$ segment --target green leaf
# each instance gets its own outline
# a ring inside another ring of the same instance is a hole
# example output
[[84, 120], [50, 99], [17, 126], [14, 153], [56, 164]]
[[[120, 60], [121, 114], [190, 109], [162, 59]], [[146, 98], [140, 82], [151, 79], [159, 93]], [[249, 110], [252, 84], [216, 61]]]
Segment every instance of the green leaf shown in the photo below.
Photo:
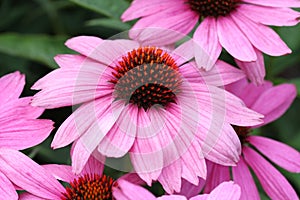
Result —
[[63, 45], [67, 38], [62, 36], [57, 37], [44, 35], [25, 35], [13, 33], [6, 33], [4, 34], [0, 34], [0, 52], [11, 55], [16, 56], [22, 57], [28, 59], [39, 62], [48, 66], [52, 68], [57, 68], [57, 64], [54, 62], [53, 57], [58, 54], [69, 53], [73, 52]]
[[113, 18], [120, 18], [120, 17], [125, 10], [129, 7], [129, 2], [128, 2], [124, 0], [68, 0], [79, 5], [83, 7], [91, 10], [106, 16]]
[[114, 19], [102, 18], [100, 19], [94, 19], [87, 22], [87, 25], [90, 26], [100, 26], [109, 28], [123, 31], [128, 30], [129, 30], [131, 26], [128, 24], [121, 21], [117, 19]]

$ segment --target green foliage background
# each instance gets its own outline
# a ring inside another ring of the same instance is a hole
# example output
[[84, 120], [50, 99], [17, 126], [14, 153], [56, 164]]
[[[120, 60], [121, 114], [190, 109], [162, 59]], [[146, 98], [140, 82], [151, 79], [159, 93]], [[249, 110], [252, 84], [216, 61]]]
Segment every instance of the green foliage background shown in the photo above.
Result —
[[[63, 45], [67, 38], [80, 35], [93, 35], [103, 38], [107, 38], [130, 28], [133, 23], [122, 23], [119, 18], [122, 13], [129, 5], [131, 1], [121, 0], [29, 0], [25, 1], [13, 0], [0, 0], [0, 76], [18, 70], [25, 74], [27, 83], [23, 95], [25, 96], [32, 95], [36, 92], [29, 89], [34, 82], [52, 70], [58, 67], [52, 58], [57, 54], [68, 53], [73, 53]], [[284, 142], [300, 151], [300, 98], [300, 25], [292, 27], [278, 27], [274, 28], [293, 51], [291, 55], [284, 56], [277, 58], [265, 56], [265, 62], [267, 69], [267, 78], [277, 84], [287, 82], [296, 84], [298, 89], [298, 97], [284, 116], [275, 122], [259, 130], [257, 133]], [[26, 150], [25, 153], [41, 164], [48, 163], [70, 163], [69, 152], [69, 148], [65, 148], [53, 151], [50, 147], [51, 140], [56, 130], [54, 130], [51, 136], [44, 142], [36, 147]], [[49, 110], [44, 113], [42, 118], [51, 118], [54, 122], [57, 128], [71, 112], [71, 107]], [[289, 173], [279, 168], [298, 192], [300, 191], [300, 175]], [[113, 177], [118, 177], [122, 173], [108, 168], [105, 171]], [[233, 60], [225, 53], [221, 57], [230, 62]], [[158, 194], [162, 192], [159, 186], [155, 186], [154, 192]], [[262, 199], [268, 199], [262, 191]]]

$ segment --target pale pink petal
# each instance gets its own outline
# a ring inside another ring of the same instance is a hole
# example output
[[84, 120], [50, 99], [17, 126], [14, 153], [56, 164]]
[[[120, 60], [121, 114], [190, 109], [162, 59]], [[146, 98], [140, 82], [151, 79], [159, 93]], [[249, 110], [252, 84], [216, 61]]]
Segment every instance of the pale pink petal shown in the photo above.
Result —
[[5, 103], [18, 98], [20, 96], [25, 84], [25, 76], [19, 73], [21, 72], [17, 71], [16, 72], [8, 74], [0, 78], [0, 92], [1, 90], [0, 97], [0, 105], [2, 105]]
[[220, 44], [234, 57], [240, 60], [245, 61], [255, 61], [257, 58], [252, 45], [248, 39], [240, 29], [235, 23], [230, 16], [225, 16], [227, 17], [218, 17], [217, 22], [217, 28], [219, 40]]
[[300, 13], [293, 10], [289, 8], [280, 8], [259, 6], [248, 4], [240, 4], [238, 10], [243, 13], [247, 13], [247, 17], [256, 22], [261, 23], [266, 25], [283, 26], [293, 26], [299, 23], [299, 19]]
[[1, 170], [13, 183], [31, 193], [40, 197], [47, 198], [56, 199], [60, 199], [61, 193], [65, 190], [63, 186], [49, 173], [42, 167], [23, 154], [15, 150], [1, 148], [0, 155]]
[[239, 200], [240, 198], [241, 192], [240, 187], [236, 184], [235, 184], [231, 181], [227, 182], [224, 182], [217, 186], [208, 196], [207, 200], [214, 200], [218, 199], [227, 200]]
[[207, 161], [208, 175], [207, 174], [206, 184], [204, 189], [204, 193], [209, 193], [221, 183], [225, 181], [229, 181], [230, 180], [230, 176], [229, 167], [224, 166], [213, 163], [214, 162]]
[[127, 21], [142, 17], [149, 16], [149, 15], [159, 13], [160, 11], [164, 11], [167, 9], [175, 9], [186, 6], [182, 3], [180, 2], [176, 2], [176, 4], [171, 0], [158, 0], [146, 1], [134, 0], [131, 4], [129, 8], [122, 14], [121, 18], [123, 21]]
[[216, 19], [214, 18], [207, 17], [201, 22], [199, 26], [196, 30], [193, 36], [194, 42], [195, 59], [197, 64], [199, 68], [202, 68], [206, 70], [210, 70], [214, 65], [218, 58], [221, 52], [222, 48], [219, 42], [217, 31]]
[[18, 199], [18, 195], [15, 188], [8, 178], [0, 171], [0, 189], [1, 199], [17, 200]]
[[209, 196], [208, 194], [201, 194], [203, 195], [198, 195], [189, 199], [190, 200], [207, 200]]
[[69, 40], [66, 43], [67, 46], [72, 49], [75, 50], [83, 55], [93, 59], [105, 65], [111, 65], [116, 62], [116, 60], [120, 58], [128, 52], [140, 46], [139, 45], [138, 43], [134, 41], [122, 39], [112, 40], [103, 40], [99, 38], [83, 36], [79, 36], [81, 37], [76, 37]]
[[45, 198], [37, 197], [37, 196], [27, 193], [23, 193], [19, 195], [19, 200], [48, 200]]
[[193, 50], [194, 41], [192, 40], [187, 40], [189, 41], [185, 42], [179, 46], [170, 54], [174, 59], [177, 65], [180, 66], [188, 61], [190, 61], [194, 56], [194, 48]]
[[129, 103], [124, 109], [120, 115], [120, 116], [116, 122], [107, 134], [100, 143], [98, 147], [98, 151], [102, 154], [109, 157], [121, 157], [125, 155], [129, 150], [133, 144], [134, 142], [137, 130], [138, 122], [138, 108], [134, 105], [130, 105]]
[[205, 180], [203, 179], [199, 179], [199, 181], [198, 185], [195, 185], [189, 182], [184, 179], [182, 179], [182, 182], [181, 191], [177, 194], [182, 195], [188, 198], [188, 199], [194, 196], [199, 194], [201, 190], [202, 190], [205, 183]]
[[299, 173], [300, 171], [300, 153], [295, 149], [283, 143], [273, 140], [272, 139], [259, 136], [251, 136], [247, 138], [247, 140], [269, 159], [281, 167], [287, 170], [295, 173]]
[[245, 2], [266, 6], [275, 7], [300, 7], [300, 3], [299, 0], [284, 0], [286, 1], [278, 0], [271, 0], [273, 1], [265, 0], [242, 0]]
[[240, 159], [236, 166], [234, 167], [232, 167], [232, 173], [234, 182], [238, 184], [241, 188], [241, 200], [248, 200], [246, 199], [253, 200], [260, 200], [260, 198], [256, 185], [254, 181], [251, 173], [242, 156]]
[[115, 186], [113, 186], [113, 195], [116, 199], [117, 200], [154, 200], [156, 199], [155, 196], [148, 191], [144, 188], [138, 185], [133, 184], [125, 180], [119, 179], [118, 178], [117, 185]]
[[65, 55], [61, 55], [57, 58], [64, 59], [68, 59], [71, 65], [76, 65], [76, 67], [70, 68], [61, 68], [53, 71], [35, 83], [32, 89], [43, 89], [33, 96], [32, 105], [47, 108], [53, 108], [73, 105], [81, 103], [105, 96], [112, 93], [113, 89], [113, 85], [107, 82], [113, 78], [111, 74], [112, 70], [106, 66], [103, 65], [90, 59], [85, 59], [82, 63], [82, 59], [79, 57], [65, 58]]
[[290, 106], [297, 95], [297, 91], [295, 85], [291, 84], [283, 84], [276, 86], [269, 89], [264, 92], [257, 98], [255, 102], [250, 108], [264, 115], [264, 123], [262, 124], [267, 124], [279, 118]]
[[183, 38], [193, 29], [197, 22], [199, 17], [195, 12], [191, 12], [188, 7], [185, 9], [180, 9], [176, 11], [176, 15], [172, 9], [170, 12], [166, 11], [150, 16], [145, 17], [139, 20], [132, 28], [129, 32], [130, 38], [137, 41], [143, 45], [153, 45], [157, 46], [157, 45], [161, 46], [171, 44]]
[[[257, 23], [254, 22], [247, 17], [245, 13], [238, 12], [234, 12], [231, 16], [234, 21], [239, 27], [253, 45], [258, 49], [263, 52], [272, 56], [278, 56], [285, 55], [291, 53], [291, 51], [287, 46], [281, 39], [279, 35], [272, 29], [271, 28], [261, 24]], [[237, 58], [237, 59], [242, 60], [242, 59]]]
[[298, 197], [296, 193], [293, 188], [282, 174], [260, 155], [250, 148], [245, 146], [243, 149], [244, 156], [245, 160], [248, 164], [253, 170], [260, 182], [265, 191], [271, 199], [298, 199]]
[[53, 129], [53, 122], [49, 120], [45, 120], [39, 119], [41, 120], [31, 119], [24, 119], [22, 120], [16, 120], [6, 121], [5, 123], [1, 122], [0, 139], [0, 146], [9, 148], [19, 150], [25, 149], [36, 145], [40, 143], [46, 139], [49, 135]]
[[187, 198], [183, 196], [179, 195], [164, 195], [162, 196], [157, 198], [157, 200], [187, 200]]
[[240, 60], [235, 59], [235, 61], [240, 68], [246, 73], [248, 79], [249, 79], [256, 85], [262, 85], [264, 81], [264, 78], [266, 74], [265, 68], [263, 55], [262, 52], [261, 52], [255, 48], [254, 48], [257, 58], [257, 60], [256, 61], [248, 62], [238, 61]]
[[72, 169], [71, 166], [65, 165], [52, 164], [48, 164], [46, 165], [42, 165], [42, 167], [48, 171], [48, 173], [52, 174], [55, 178], [62, 181], [67, 182], [69, 183], [73, 181], [76, 177], [74, 173], [72, 173]]
[[54, 57], [55, 62], [59, 65], [60, 68], [78, 68], [84, 63], [86, 59], [89, 59], [85, 56], [76, 54], [59, 54]]

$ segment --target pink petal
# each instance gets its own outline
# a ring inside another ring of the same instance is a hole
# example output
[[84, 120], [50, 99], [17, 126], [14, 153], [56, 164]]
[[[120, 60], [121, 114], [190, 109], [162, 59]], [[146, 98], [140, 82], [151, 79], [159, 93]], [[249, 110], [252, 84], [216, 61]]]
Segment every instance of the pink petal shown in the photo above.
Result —
[[98, 153], [93, 153], [92, 156], [90, 156], [88, 160], [81, 173], [82, 175], [87, 174], [95, 174], [102, 175], [103, 173], [105, 160], [105, 156], [102, 155]]
[[129, 150], [132, 146], [134, 142], [137, 130], [138, 122], [138, 108], [134, 105], [130, 105], [129, 103], [124, 109], [120, 115], [120, 116], [109, 132], [107, 134], [100, 143], [98, 147], [98, 151], [102, 154], [109, 157], [121, 157], [125, 155]]
[[207, 174], [206, 184], [204, 189], [204, 193], [209, 193], [221, 183], [225, 181], [229, 181], [230, 180], [230, 176], [229, 167], [224, 166], [213, 163], [214, 162], [207, 161], [208, 175]]
[[234, 57], [240, 60], [245, 61], [255, 61], [257, 58], [252, 45], [248, 39], [240, 29], [234, 22], [230, 16], [226, 16], [228, 17], [219, 17], [217, 21], [217, 28], [219, 40], [221, 45]]
[[199, 181], [198, 185], [196, 185], [192, 184], [184, 179], [182, 179], [182, 184], [180, 192], [177, 194], [182, 195], [188, 198], [188, 199], [200, 193], [201, 189], [202, 190], [205, 183], [205, 180], [203, 179], [199, 179]]
[[70, 183], [71, 182], [76, 178], [75, 174], [72, 173], [72, 169], [71, 166], [65, 165], [52, 164], [49, 164], [41, 166], [45, 169], [57, 179], [62, 181]]
[[123, 179], [131, 183], [138, 185], [143, 185], [146, 183], [135, 173], [128, 173], [124, 175], [119, 178], [119, 179]]
[[125, 180], [119, 179], [117, 182], [117, 187], [114, 187], [113, 185], [113, 196], [118, 200], [154, 200], [156, 199], [155, 196], [148, 191], [144, 188], [140, 186], [136, 185], [133, 184]]
[[21, 72], [17, 71], [16, 72], [8, 74], [0, 78], [0, 92], [1, 90], [0, 97], [0, 105], [2, 105], [5, 103], [16, 99], [20, 96], [25, 84], [25, 76], [19, 73]]
[[187, 198], [183, 196], [179, 195], [164, 195], [162, 196], [157, 198], [157, 200], [187, 200]]
[[38, 197], [34, 195], [32, 195], [28, 193], [23, 193], [19, 195], [19, 200], [47, 200], [44, 198]]
[[65, 45], [71, 49], [76, 51], [86, 56], [90, 55], [96, 48], [104, 42], [105, 41], [100, 38], [92, 36], [79, 36], [70, 39], [66, 41]]
[[269, 89], [264, 92], [257, 98], [255, 103], [253, 104], [251, 108], [256, 111], [261, 113], [265, 116], [263, 124], [267, 124], [279, 118], [290, 106], [295, 98], [297, 94], [297, 91], [295, 85], [291, 84], [283, 84], [276, 86]]
[[210, 200], [220, 199], [225, 200], [239, 200], [240, 198], [241, 192], [240, 187], [236, 184], [235, 184], [231, 181], [227, 182], [224, 182], [219, 185], [209, 194], [207, 199]]
[[255, 48], [254, 48], [257, 58], [257, 60], [256, 61], [248, 62], [238, 61], [240, 60], [235, 59], [235, 61], [238, 65], [246, 74], [248, 79], [249, 79], [256, 85], [262, 85], [264, 82], [264, 78], [266, 74], [265, 68], [263, 55], [262, 52], [261, 52]]
[[271, 7], [259, 6], [248, 4], [240, 4], [238, 10], [242, 13], [247, 13], [247, 17], [249, 17], [252, 21], [260, 23], [267, 25], [284, 26], [293, 26], [299, 23], [298, 19], [300, 15], [300, 13], [293, 10], [289, 8], [280, 8]]
[[63, 186], [49, 173], [43, 168], [29, 158], [23, 154], [15, 150], [5, 149], [2, 148], [0, 152], [0, 160], [2, 171], [13, 183], [27, 191], [37, 196], [45, 198], [58, 199], [60, 198], [61, 194], [65, 190]]
[[15, 188], [8, 178], [0, 171], [0, 189], [1, 199], [5, 199], [16, 200], [18, 199], [18, 195], [15, 189]]
[[299, 0], [285, 0], [287, 1], [275, 0], [270, 1], [268, 0], [244, 0], [244, 1], [249, 3], [256, 4], [264, 6], [277, 7], [300, 7], [300, 3]]
[[190, 61], [194, 56], [194, 48], [193, 50], [194, 41], [192, 40], [188, 40], [188, 41], [184, 43], [179, 46], [170, 54], [174, 59], [177, 65], [180, 66], [188, 61]]
[[32, 105], [37, 106], [48, 108], [53, 108], [73, 105], [81, 103], [95, 99], [112, 93], [113, 87], [108, 82], [112, 77], [111, 73], [112, 69], [90, 59], [85, 59], [83, 62], [81, 57], [70, 57], [63, 55], [56, 58], [68, 60], [70, 62], [69, 65], [74, 65], [77, 67], [68, 68], [66, 67], [55, 70], [36, 82], [32, 88], [35, 89], [43, 89], [34, 96], [32, 101]]
[[[274, 56], [279, 56], [291, 53], [291, 51], [275, 31], [268, 27], [264, 25], [257, 23], [256, 23], [249, 19], [246, 15], [246, 13], [244, 14], [240, 12], [236, 12], [231, 15], [235, 23], [239, 26], [242, 31], [247, 37], [252, 44], [258, 49], [267, 54]], [[243, 59], [238, 59], [241, 60]]]
[[300, 172], [300, 153], [296, 150], [289, 146], [283, 143], [267, 138], [259, 136], [251, 136], [247, 138], [247, 140], [269, 159], [281, 167], [291, 172], [298, 173]]
[[193, 36], [193, 37], [195, 44], [194, 43], [195, 59], [197, 64], [199, 68], [204, 68], [205, 70], [209, 70], [213, 67], [219, 56], [221, 52], [222, 48], [219, 42], [217, 31], [216, 19], [214, 18], [207, 17], [201, 22], [199, 26], [196, 30]]
[[256, 186], [250, 171], [243, 158], [244, 157], [240, 157], [240, 159], [236, 166], [232, 168], [233, 179], [235, 183], [237, 183], [241, 188], [241, 200], [245, 200], [249, 199], [254, 200], [260, 200], [260, 197]]
[[243, 150], [245, 160], [248, 164], [253, 170], [260, 182], [265, 191], [271, 199], [298, 199], [298, 198], [296, 193], [292, 187], [282, 174], [260, 155], [250, 148], [245, 146]]
[[176, 11], [168, 10], [165, 12], [158, 13], [154, 15], [148, 16], [141, 19], [135, 24], [129, 32], [130, 38], [137, 41], [143, 45], [150, 45], [161, 46], [171, 44], [183, 38], [193, 29], [197, 22], [199, 17], [195, 12], [191, 12], [189, 8], [184, 9], [180, 9]]
[[172, 0], [160, 0], [144, 1], [134, 0], [131, 4], [129, 8], [123, 13], [121, 17], [122, 21], [129, 21], [138, 18], [148, 16], [153, 14], [160, 13], [162, 10], [163, 12], [167, 9], [173, 9], [178, 7], [182, 7], [185, 5], [178, 2], [175, 5]]
[[34, 119], [30, 120], [22, 119], [24, 120], [20, 120], [6, 121], [5, 123], [1, 122], [0, 139], [0, 146], [9, 148], [19, 150], [25, 149], [36, 145], [40, 143], [46, 139], [49, 135], [51, 132], [53, 128], [53, 122], [49, 120], [36, 120]]

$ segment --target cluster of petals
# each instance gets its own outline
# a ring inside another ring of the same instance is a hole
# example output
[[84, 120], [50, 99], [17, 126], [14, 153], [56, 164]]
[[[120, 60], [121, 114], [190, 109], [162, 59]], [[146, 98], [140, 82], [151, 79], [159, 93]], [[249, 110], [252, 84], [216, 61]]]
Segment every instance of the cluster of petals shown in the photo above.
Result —
[[40, 91], [33, 97], [32, 105], [48, 109], [81, 104], [65, 121], [58, 130], [52, 142], [52, 148], [60, 148], [76, 141], [72, 158], [73, 171], [79, 174], [93, 152], [98, 152], [108, 157], [122, 157], [128, 153], [136, 173], [150, 186], [153, 180], [158, 180], [169, 194], [180, 190], [181, 177], [195, 184], [198, 184], [198, 177], [206, 178], [206, 169], [204, 157], [219, 164], [227, 165], [235, 165], [241, 152], [241, 146], [238, 138], [230, 124], [241, 126], [254, 126], [260, 124], [263, 116], [247, 108], [240, 99], [220, 87], [245, 77], [241, 71], [221, 61], [217, 61], [215, 67], [209, 72], [201, 71], [195, 62], [187, 62], [193, 55], [193, 49], [188, 42], [172, 50], [160, 48], [172, 56], [182, 80], [180, 91], [176, 95], [176, 103], [171, 103], [164, 107], [158, 106], [153, 106], [147, 110], [142, 109], [131, 103], [125, 103], [121, 100], [116, 100], [114, 96], [114, 86], [111, 82], [114, 78], [114, 66], [131, 51], [140, 47], [140, 43], [129, 40], [103, 40], [97, 37], [81, 36], [70, 39], [65, 43], [68, 47], [80, 53], [80, 55], [59, 55], [54, 58], [60, 67], [36, 82], [32, 88]]
[[[8, 74], [0, 78], [0, 144], [0, 182], [1, 186], [0, 189], [1, 197], [5, 199], [18, 199], [18, 194], [16, 193], [14, 184], [9, 180], [9, 167], [13, 167], [15, 161], [11, 159], [16, 151], [32, 147], [40, 143], [48, 137], [53, 128], [53, 123], [51, 120], [37, 119], [42, 113], [44, 109], [31, 106], [30, 104], [32, 97], [25, 97], [19, 98], [23, 90], [25, 83], [25, 76], [15, 71], [14, 73]], [[4, 162], [7, 167], [4, 167]], [[10, 150], [16, 150], [14, 151], [8, 151]]]
[[[261, 136], [247, 135], [242, 148], [242, 154], [239, 161], [236, 166], [232, 167], [232, 178], [241, 188], [241, 199], [260, 199], [258, 191], [250, 170], [250, 167], [256, 176], [267, 195], [272, 199], [298, 199], [296, 192], [286, 179], [270, 162], [274, 163], [280, 167], [290, 172], [300, 173], [300, 153], [291, 147], [275, 140]], [[245, 80], [242, 80], [225, 87], [230, 91], [240, 97], [248, 107], [265, 115], [264, 123], [258, 126], [247, 128], [254, 129], [263, 126], [279, 118], [290, 106], [297, 94], [295, 86], [291, 84], [282, 84], [274, 87], [270, 82], [266, 81], [263, 85], [259, 87], [249, 83]], [[230, 172], [228, 167], [219, 165], [208, 161], [207, 164], [208, 170], [208, 174], [204, 191], [209, 192], [217, 185], [222, 182], [230, 180]]]
[[[197, 26], [193, 35], [193, 38], [197, 44], [195, 47], [195, 56], [199, 66], [210, 69], [218, 58], [223, 47], [239, 62], [243, 63], [242, 68], [248, 74], [250, 79], [256, 83], [261, 84], [265, 74], [264, 68], [259, 64], [263, 53], [273, 56], [279, 56], [291, 53], [291, 51], [274, 30], [267, 26], [291, 26], [296, 25], [299, 21], [300, 13], [291, 9], [291, 7], [300, 7], [300, 0], [290, 0], [284, 1], [276, 0], [272, 1], [264, 0], [248, 0], [222, 1], [170, 0], [155, 0], [151, 1], [143, 0], [134, 0], [130, 6], [121, 17], [123, 21], [127, 21], [135, 19], [139, 19], [131, 29], [129, 34], [132, 39], [142, 42], [150, 41], [154, 44], [164, 45], [176, 42], [186, 35], [190, 33], [195, 26]], [[227, 6], [236, 7], [228, 13], [218, 16], [201, 16], [201, 11], [197, 12], [197, 9], [203, 9], [205, 3], [212, 5], [208, 5], [207, 10], [211, 6], [212, 12], [216, 12], [217, 3]], [[208, 62], [203, 59], [197, 54], [200, 46], [212, 59]], [[192, 9], [190, 4], [198, 4], [199, 8]]]

